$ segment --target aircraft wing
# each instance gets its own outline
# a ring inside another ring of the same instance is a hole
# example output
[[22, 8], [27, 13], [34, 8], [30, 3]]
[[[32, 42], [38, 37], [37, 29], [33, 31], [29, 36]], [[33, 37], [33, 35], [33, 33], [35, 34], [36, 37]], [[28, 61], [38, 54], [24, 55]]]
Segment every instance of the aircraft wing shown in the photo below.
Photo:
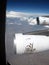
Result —
[[31, 34], [40, 35], [38, 34], [43, 35], [47, 35], [48, 32], [49, 34], [49, 25], [34, 25], [32, 29], [32, 31], [29, 31], [22, 34], [30, 34], [33, 35]]

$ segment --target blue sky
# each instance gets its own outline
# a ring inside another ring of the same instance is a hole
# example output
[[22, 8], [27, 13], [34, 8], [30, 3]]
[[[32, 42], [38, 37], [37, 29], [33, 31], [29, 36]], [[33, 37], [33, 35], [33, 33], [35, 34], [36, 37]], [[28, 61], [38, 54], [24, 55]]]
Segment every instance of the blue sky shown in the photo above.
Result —
[[47, 0], [42, 0], [44, 1], [40, 0], [17, 0], [19, 1], [15, 0], [8, 0], [7, 3], [7, 9], [5, 10], [10, 11], [15, 11], [20, 12], [33, 13], [44, 13], [49, 14], [49, 1]]

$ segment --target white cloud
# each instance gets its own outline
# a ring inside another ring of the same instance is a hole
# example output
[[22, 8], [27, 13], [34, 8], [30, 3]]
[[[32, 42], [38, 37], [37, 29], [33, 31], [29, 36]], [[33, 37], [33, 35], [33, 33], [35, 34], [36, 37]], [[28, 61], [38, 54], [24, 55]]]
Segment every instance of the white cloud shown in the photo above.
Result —
[[40, 16], [49, 15], [49, 14], [43, 13], [26, 13], [22, 12], [10, 11], [6, 11], [6, 17], [24, 17], [28, 16], [26, 17], [31, 16]]
[[49, 24], [49, 18], [45, 17], [39, 17], [40, 23], [41, 24]]
[[28, 22], [28, 17], [20, 17], [21, 22], [22, 21], [26, 21], [27, 20]]
[[6, 17], [21, 17], [32, 16], [32, 14], [21, 12], [10, 11], [8, 12], [7, 10], [6, 15]]
[[32, 18], [29, 24], [32, 25], [38, 24], [37, 23], [36, 19], [34, 19]]
[[[36, 14], [30, 13], [19, 12], [13, 11], [7, 11], [6, 13], [6, 17], [9, 18], [19, 18], [21, 22], [22, 21], [27, 21], [30, 25], [34, 25], [38, 23], [37, 22], [35, 18], [34, 20], [33, 17], [30, 16], [36, 16], [34, 17], [38, 16], [43, 16], [41, 15], [45, 16], [43, 15], [49, 15], [49, 14], [39, 13], [34, 13]], [[40, 21], [40, 24], [42, 24], [45, 19], [46, 19], [46, 23], [49, 23], [49, 19], [47, 18], [48, 19], [45, 18], [39, 17]]]
[[45, 25], [47, 26], [43, 26], [49, 28], [49, 25]]
[[34, 25], [36, 21], [35, 22], [32, 16], [31, 18], [32, 14], [21, 12], [9, 11], [10, 12], [7, 11], [6, 13], [6, 17], [9, 18], [19, 18], [21, 22], [22, 21], [27, 21], [30, 25]]
[[33, 18], [29, 18], [28, 20], [29, 22], [33, 20]]

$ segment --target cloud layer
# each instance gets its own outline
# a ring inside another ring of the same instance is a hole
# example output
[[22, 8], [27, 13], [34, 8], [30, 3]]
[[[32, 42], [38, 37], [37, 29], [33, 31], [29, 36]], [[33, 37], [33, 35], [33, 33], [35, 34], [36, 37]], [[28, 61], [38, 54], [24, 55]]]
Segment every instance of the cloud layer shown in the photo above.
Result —
[[37, 24], [36, 18], [35, 20], [32, 15], [32, 14], [20, 12], [9, 11], [9, 13], [7, 10], [6, 15], [6, 17], [9, 18], [16, 18], [20, 20], [21, 21], [27, 21], [30, 25], [34, 25]]
[[[36, 17], [39, 16], [40, 24], [42, 24], [42, 23], [45, 24], [45, 20], [47, 24], [49, 23], [49, 18], [46, 18], [46, 17], [41, 17], [41, 16], [49, 15], [49, 14], [44, 14], [44, 13], [35, 13], [35, 14], [32, 14], [32, 13], [16, 12], [16, 11], [6, 11], [6, 16], [7, 18], [19, 18], [20, 19], [20, 21], [27, 21], [31, 25], [37, 24], [36, 18], [35, 19], [33, 17]], [[43, 23], [44, 22], [44, 23]]]
[[7, 11], [6, 13], [6, 17], [25, 17], [32, 16], [32, 14], [21, 12], [9, 11], [10, 12]]
[[6, 17], [24, 17], [35, 16], [40, 16], [49, 15], [49, 14], [43, 13], [26, 13], [22, 12], [10, 11], [6, 11]]

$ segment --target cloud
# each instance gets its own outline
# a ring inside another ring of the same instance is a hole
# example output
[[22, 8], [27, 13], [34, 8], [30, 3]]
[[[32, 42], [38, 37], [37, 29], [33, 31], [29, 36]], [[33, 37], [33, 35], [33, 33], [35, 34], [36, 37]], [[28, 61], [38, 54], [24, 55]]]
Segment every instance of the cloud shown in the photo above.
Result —
[[49, 15], [49, 14], [43, 13], [26, 13], [22, 12], [10, 11], [6, 11], [6, 17], [23, 17], [34, 16], [40, 16]]
[[32, 16], [32, 14], [21, 12], [9, 11], [6, 12], [6, 17], [23, 17]]
[[41, 24], [49, 24], [49, 18], [45, 17], [39, 17], [40, 23]]
[[29, 19], [28, 20], [30, 25], [34, 25], [37, 24], [36, 17], [35, 19], [31, 18]]
[[[34, 21], [32, 14], [28, 13], [20, 12], [11, 11], [7, 11], [6, 13], [6, 17], [9, 18], [17, 18], [18, 19], [19, 17], [19, 20], [24, 22], [24, 21], [29, 23], [30, 25], [34, 25], [36, 22], [36, 20]], [[31, 18], [31, 16], [32, 16], [32, 17]]]
[[34, 15], [34, 17], [39, 16], [40, 23], [41, 25], [44, 21], [45, 24], [44, 20], [46, 19], [46, 23], [49, 24], [49, 18], [45, 18], [40, 16], [48, 15], [49, 15], [49, 14], [39, 13], [26, 13], [22, 12], [10, 11], [6, 11], [6, 17], [9, 18], [15, 18], [19, 19], [19, 20], [24, 22], [24, 21], [29, 23], [29, 25], [33, 25], [37, 24], [36, 18], [33, 18]]

